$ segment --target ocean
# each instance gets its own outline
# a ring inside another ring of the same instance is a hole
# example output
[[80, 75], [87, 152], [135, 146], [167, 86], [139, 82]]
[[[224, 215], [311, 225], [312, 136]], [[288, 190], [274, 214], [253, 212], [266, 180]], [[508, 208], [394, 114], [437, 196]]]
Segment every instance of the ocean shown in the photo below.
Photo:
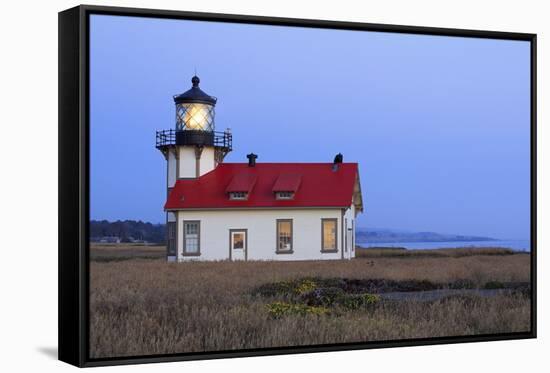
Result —
[[483, 241], [462, 241], [440, 242], [394, 242], [388, 243], [378, 242], [374, 243], [368, 242], [361, 242], [358, 240], [356, 244], [362, 247], [404, 247], [411, 250], [420, 249], [454, 248], [457, 247], [500, 247], [512, 249], [518, 251], [525, 251], [530, 252], [530, 240], [505, 240]]

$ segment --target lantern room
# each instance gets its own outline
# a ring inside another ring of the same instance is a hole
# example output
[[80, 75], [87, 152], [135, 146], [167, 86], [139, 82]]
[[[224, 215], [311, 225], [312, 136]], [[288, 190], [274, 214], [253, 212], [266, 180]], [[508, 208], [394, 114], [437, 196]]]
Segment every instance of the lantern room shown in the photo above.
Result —
[[172, 96], [176, 107], [175, 125], [175, 129], [157, 131], [156, 136], [156, 147], [166, 155], [169, 148], [174, 146], [209, 147], [214, 147], [216, 151], [216, 159], [220, 162], [231, 149], [232, 137], [229, 129], [222, 132], [215, 132], [215, 106], [217, 102], [217, 98], [206, 93], [199, 87], [200, 81], [199, 77], [195, 75], [191, 78], [192, 87], [188, 90], [181, 94]]
[[181, 94], [174, 96], [174, 101], [176, 105], [176, 130], [207, 131], [213, 132], [216, 128], [214, 123], [216, 98], [207, 94], [199, 88], [200, 80], [198, 76], [192, 76], [192, 88]]

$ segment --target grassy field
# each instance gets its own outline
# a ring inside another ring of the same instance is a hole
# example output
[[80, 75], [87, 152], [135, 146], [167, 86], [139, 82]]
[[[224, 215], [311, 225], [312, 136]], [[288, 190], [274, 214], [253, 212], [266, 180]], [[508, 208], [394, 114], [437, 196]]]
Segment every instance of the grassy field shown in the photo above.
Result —
[[166, 254], [166, 250], [165, 246], [138, 244], [93, 244], [90, 253], [91, 260], [97, 262], [103, 262], [120, 261], [134, 259], [158, 259], [165, 258]]
[[356, 248], [356, 257], [360, 258], [369, 257], [454, 257], [475, 256], [486, 255], [490, 256], [497, 255], [509, 255], [522, 254], [507, 248], [491, 247], [485, 247], [473, 248], [469, 247], [463, 248], [460, 247], [456, 248], [429, 249], [407, 250], [406, 248], [394, 247], [374, 247], [370, 248]]
[[92, 358], [136, 355], [159, 354], [351, 342], [528, 331], [530, 322], [530, 302], [528, 291], [512, 291], [489, 297], [467, 296], [452, 296], [433, 301], [385, 301], [378, 298], [377, 293], [394, 290], [424, 290], [434, 288], [482, 288], [515, 286], [530, 281], [529, 256], [497, 249], [473, 252], [469, 249], [430, 251], [432, 255], [407, 252], [396, 255], [397, 250], [358, 250], [359, 258], [349, 261], [270, 262], [165, 263], [163, 247], [109, 245], [92, 248], [90, 315], [90, 352]]

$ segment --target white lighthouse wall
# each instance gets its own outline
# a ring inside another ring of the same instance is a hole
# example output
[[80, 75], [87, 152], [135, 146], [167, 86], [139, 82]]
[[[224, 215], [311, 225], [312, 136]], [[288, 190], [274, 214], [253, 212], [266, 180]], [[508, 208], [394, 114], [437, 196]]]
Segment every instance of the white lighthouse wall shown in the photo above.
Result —
[[201, 176], [211, 171], [215, 168], [215, 151], [213, 147], [205, 147], [202, 152], [200, 160], [200, 175], [198, 176]]
[[[338, 208], [332, 209], [306, 209], [230, 210], [190, 211], [177, 211], [178, 261], [201, 260], [228, 260], [230, 253], [230, 229], [247, 229], [247, 260], [310, 260], [343, 259], [342, 251], [343, 237], [342, 218], [343, 210]], [[183, 224], [184, 220], [200, 221], [200, 256], [183, 256]], [[293, 219], [293, 254], [276, 254], [276, 243], [277, 219]], [[321, 218], [337, 218], [337, 253], [321, 253]], [[353, 219], [352, 210], [348, 209], [344, 216], [349, 219]], [[348, 250], [347, 258], [352, 257]]]
[[167, 163], [167, 188], [169, 188], [173, 187], [176, 181], [177, 175], [176, 166], [177, 168], [177, 162], [176, 157], [174, 151], [170, 151], [168, 152]]
[[[197, 160], [194, 146], [180, 146], [178, 150], [179, 152], [179, 178], [193, 178], [197, 177]], [[215, 168], [215, 151], [214, 147], [204, 147], [201, 153], [199, 164], [199, 177]]]
[[181, 146], [178, 148], [179, 154], [179, 178], [196, 178], [196, 160], [195, 151], [194, 147], [188, 146]]

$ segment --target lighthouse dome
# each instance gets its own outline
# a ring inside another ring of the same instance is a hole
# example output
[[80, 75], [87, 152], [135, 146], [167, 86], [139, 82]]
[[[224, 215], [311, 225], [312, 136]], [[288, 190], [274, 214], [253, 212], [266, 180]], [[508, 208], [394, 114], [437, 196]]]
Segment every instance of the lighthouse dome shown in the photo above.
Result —
[[192, 88], [188, 90], [181, 94], [174, 96], [174, 101], [176, 104], [187, 103], [202, 103], [206, 104], [215, 105], [218, 98], [209, 95], [199, 88], [200, 78], [196, 75], [192, 77]]

